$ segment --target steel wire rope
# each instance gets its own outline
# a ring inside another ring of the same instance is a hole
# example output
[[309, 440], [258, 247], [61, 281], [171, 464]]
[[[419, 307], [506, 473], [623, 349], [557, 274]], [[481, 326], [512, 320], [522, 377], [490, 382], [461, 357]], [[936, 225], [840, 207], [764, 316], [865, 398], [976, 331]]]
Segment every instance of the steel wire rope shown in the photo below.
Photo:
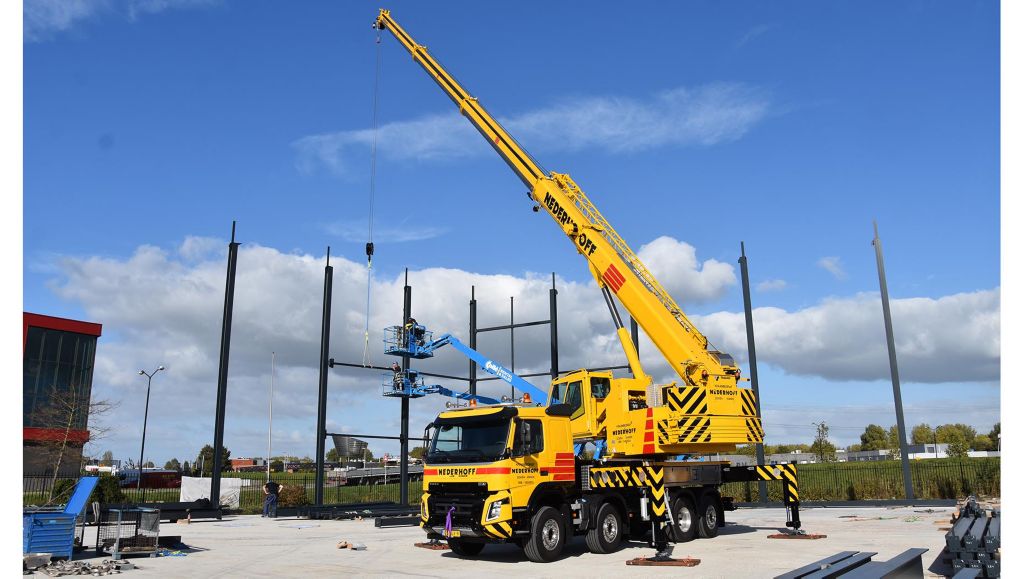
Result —
[[381, 33], [378, 28], [375, 41], [376, 45], [376, 58], [373, 96], [372, 119], [371, 166], [369, 188], [368, 217], [368, 240], [366, 245], [367, 265], [366, 301], [364, 336], [364, 349], [362, 362], [364, 367], [369, 367], [371, 364], [368, 345], [369, 335], [369, 324], [371, 303], [372, 259], [374, 251], [373, 234], [375, 199], [377, 149], [378, 133], [378, 118], [380, 83], [380, 78], [382, 74], [382, 58]]

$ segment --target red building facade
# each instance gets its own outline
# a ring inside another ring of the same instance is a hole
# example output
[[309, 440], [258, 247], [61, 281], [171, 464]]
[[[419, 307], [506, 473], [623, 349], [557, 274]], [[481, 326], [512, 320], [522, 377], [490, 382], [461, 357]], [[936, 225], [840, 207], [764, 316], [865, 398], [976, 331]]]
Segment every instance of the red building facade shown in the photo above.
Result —
[[[26, 472], [38, 472], [52, 468], [52, 443], [67, 440], [67, 446], [61, 464], [61, 472], [76, 473], [81, 465], [82, 446], [88, 441], [88, 415], [97, 341], [103, 331], [100, 324], [23, 312], [23, 347], [24, 369], [23, 394], [24, 408], [23, 421], [24, 457], [23, 464]], [[69, 401], [73, 402], [73, 408], [57, 408]]]

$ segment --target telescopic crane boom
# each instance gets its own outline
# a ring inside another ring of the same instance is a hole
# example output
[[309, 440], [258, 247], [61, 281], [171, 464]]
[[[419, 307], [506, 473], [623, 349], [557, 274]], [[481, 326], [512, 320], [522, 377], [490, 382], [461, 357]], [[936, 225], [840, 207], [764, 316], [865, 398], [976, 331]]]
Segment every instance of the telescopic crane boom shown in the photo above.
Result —
[[[373, 25], [379, 30], [388, 30], [435, 81], [529, 189], [530, 198], [544, 209], [574, 244], [577, 251], [587, 260], [589, 269], [604, 294], [621, 343], [635, 379], [612, 379], [609, 398], [630, 398], [628, 411], [665, 404], [673, 414], [655, 416], [666, 442], [683, 444], [687, 449], [662, 444], [652, 450], [648, 444], [641, 447], [652, 452], [721, 451], [743, 442], [759, 442], [763, 436], [751, 391], [737, 388], [741, 374], [732, 357], [712, 349], [708, 341], [568, 174], [545, 171], [485, 108], [447, 71], [393, 19], [389, 11], [382, 9]], [[625, 307], [682, 380], [682, 384], [662, 386], [657, 392], [642, 394], [652, 380], [642, 371], [635, 347], [616, 310], [611, 294]], [[608, 438], [608, 425], [597, 418], [605, 408], [591, 407], [587, 425], [574, 421], [574, 436], [596, 440]], [[552, 400], [564, 400], [569, 393], [569, 384], [560, 393], [556, 383], [552, 391]], [[691, 416], [701, 421], [686, 422], [679, 416]], [[713, 423], [713, 415], [722, 418]]]
[[403, 46], [452, 100], [530, 190], [531, 197], [545, 209], [577, 246], [577, 250], [587, 259], [592, 273], [600, 286], [609, 288], [645, 331], [655, 345], [687, 385], [736, 386], [738, 371], [731, 358], [708, 349], [708, 340], [695, 326], [569, 175], [545, 171], [533, 158], [476, 99], [394, 20], [388, 10], [381, 10], [375, 24], [376, 28], [390, 31]]

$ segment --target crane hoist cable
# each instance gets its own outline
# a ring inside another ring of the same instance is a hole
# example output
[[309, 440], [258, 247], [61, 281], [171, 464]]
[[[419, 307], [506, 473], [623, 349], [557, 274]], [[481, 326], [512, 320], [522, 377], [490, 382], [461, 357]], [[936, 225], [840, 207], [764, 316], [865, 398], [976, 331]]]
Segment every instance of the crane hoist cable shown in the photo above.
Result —
[[378, 107], [380, 84], [382, 68], [381, 33], [378, 29], [376, 37], [376, 59], [373, 98], [372, 126], [371, 165], [369, 188], [368, 217], [368, 240], [365, 247], [367, 260], [367, 284], [364, 338], [364, 349], [362, 362], [364, 367], [370, 366], [368, 340], [371, 302], [372, 262], [374, 252], [373, 233], [375, 197], [377, 147], [378, 131]]

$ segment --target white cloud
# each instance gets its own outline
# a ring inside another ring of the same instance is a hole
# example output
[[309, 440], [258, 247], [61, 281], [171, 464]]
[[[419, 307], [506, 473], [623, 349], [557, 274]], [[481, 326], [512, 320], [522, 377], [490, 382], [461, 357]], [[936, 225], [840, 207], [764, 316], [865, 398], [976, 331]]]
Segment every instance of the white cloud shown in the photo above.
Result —
[[737, 279], [732, 265], [712, 259], [699, 263], [696, 256], [696, 249], [687, 243], [666, 236], [662, 236], [640, 247], [637, 253], [642, 262], [646, 265], [665, 288], [680, 303], [696, 303], [712, 301], [721, 297]]
[[826, 256], [818, 260], [817, 265], [830, 273], [838, 280], [845, 280], [848, 276], [842, 266], [840, 257], [834, 256]]
[[787, 281], [780, 279], [770, 279], [759, 282], [756, 287], [756, 290], [760, 292], [781, 291], [787, 287]]
[[145, 13], [157, 13], [170, 9], [185, 8], [217, 4], [221, 0], [23, 0], [23, 15], [24, 37], [26, 42], [35, 42], [49, 39], [55, 34], [67, 31], [84, 21], [106, 14], [118, 14], [132, 20]]
[[[181, 460], [211, 441], [225, 275], [224, 243], [190, 238], [173, 250], [141, 245], [130, 258], [64, 258], [58, 265], [63, 275], [52, 286], [60, 298], [82, 305], [88, 319], [104, 324], [94, 372], [94, 395], [123, 401], [110, 420], [118, 430], [95, 450], [110, 448], [126, 458], [136, 452], [145, 387], [136, 370], [162, 364], [168, 368], [154, 379], [147, 446], [158, 463], [176, 455]], [[244, 243], [239, 252], [225, 441], [234, 454], [259, 455], [264, 447], [271, 352], [276, 352], [278, 370], [274, 411], [276, 452], [306, 455], [313, 447], [324, 258]], [[760, 360], [790, 372], [838, 380], [855, 379], [882, 380], [889, 376], [877, 297], [862, 295], [793, 312], [770, 308], [754, 310]], [[903, 380], [929, 382], [999, 380], [999, 289], [938, 298], [895, 299], [892, 305]], [[455, 269], [435, 268], [410, 272], [415, 316], [430, 327], [466, 338], [470, 286], [475, 286], [481, 326], [507, 323], [510, 296], [514, 296], [517, 321], [547, 319], [549, 276], [483, 275]], [[366, 265], [334, 255], [334, 296], [330, 353], [336, 360], [360, 363], [367, 343], [372, 364], [385, 367], [391, 361], [381, 353], [382, 328], [400, 322], [402, 278], [373, 279], [368, 339], [365, 335]], [[594, 284], [558, 281], [560, 368], [608, 366], [625, 363], [602, 299]], [[365, 434], [398, 432], [398, 401], [380, 397], [381, 372], [337, 368], [330, 374], [329, 428]], [[659, 238], [641, 249], [655, 274], [682, 300], [711, 299], [735, 279], [730, 267], [708, 259], [699, 268], [692, 247], [670, 238]], [[739, 357], [746, 350], [742, 313], [722, 312], [693, 319], [715, 343]], [[547, 329], [542, 326], [516, 332], [516, 371], [524, 374], [548, 369]], [[417, 366], [424, 371], [466, 376], [468, 362], [454, 352], [446, 352]], [[425, 424], [445, 404], [442, 397], [426, 397], [412, 403], [413, 425]], [[508, 364], [508, 334], [481, 335], [479, 349]], [[641, 354], [648, 372], [667, 379], [668, 369], [647, 338], [641, 337]], [[493, 380], [481, 386], [481, 394], [499, 396], [509, 388]], [[452, 389], [465, 389], [465, 383], [440, 380]], [[544, 389], [544, 377], [530, 380]]]
[[[769, 99], [758, 89], [738, 83], [715, 83], [692, 88], [681, 87], [660, 92], [647, 99], [620, 97], [588, 97], [565, 100], [550, 106], [499, 120], [525, 147], [551, 150], [571, 150], [594, 149], [617, 153], [642, 151], [658, 147], [692, 145], [707, 146], [739, 139], [769, 113]], [[467, 120], [453, 112], [381, 125], [378, 134], [378, 152], [395, 160], [435, 161], [489, 154], [491, 150]], [[363, 156], [369, 151], [373, 138], [372, 129], [357, 129], [307, 136], [292, 143], [299, 154], [299, 168], [307, 173], [320, 164], [339, 174], [347, 172], [355, 162], [352, 156]]]
[[[759, 362], [771, 364], [791, 374], [817, 376], [831, 380], [877, 380], [889, 377], [888, 358], [879, 295], [865, 293], [848, 298], [827, 300], [818, 305], [792, 312], [776, 308], [757, 308], [753, 312]], [[911, 298], [892, 300], [891, 306], [900, 377], [903, 381], [929, 383], [995, 381], [1000, 378], [1000, 292], [998, 288], [937, 298]], [[705, 316], [695, 316], [695, 322], [716, 345], [737, 356], [746, 354], [743, 313], [720, 312]]]

